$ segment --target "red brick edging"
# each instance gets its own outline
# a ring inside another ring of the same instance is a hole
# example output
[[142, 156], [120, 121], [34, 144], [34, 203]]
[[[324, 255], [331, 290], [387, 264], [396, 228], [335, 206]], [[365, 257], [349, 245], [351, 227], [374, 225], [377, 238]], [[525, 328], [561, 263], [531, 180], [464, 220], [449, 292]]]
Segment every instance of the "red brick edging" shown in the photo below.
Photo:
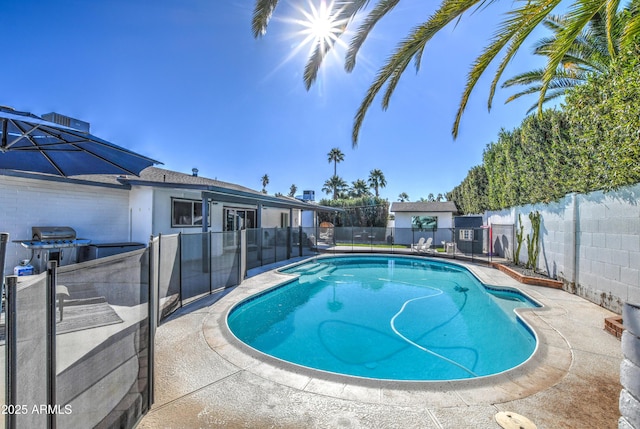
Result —
[[605, 318], [605, 324], [604, 329], [609, 333], [619, 339], [620, 339], [624, 330], [623, 321], [622, 316], [617, 316], [615, 317]]
[[[502, 264], [494, 262], [490, 265], [496, 268], [522, 283], [532, 285], [544, 286], [553, 288], [562, 289], [563, 283], [556, 280], [525, 276], [518, 272], [513, 270]], [[605, 318], [604, 329], [607, 332], [619, 339], [620, 339], [624, 330], [623, 321], [621, 316]]]
[[550, 279], [527, 276], [520, 274], [522, 273], [517, 272], [502, 264], [494, 262], [490, 264], [495, 268], [496, 268], [522, 283], [530, 285], [542, 286], [551, 288], [562, 289], [563, 285], [561, 281]]

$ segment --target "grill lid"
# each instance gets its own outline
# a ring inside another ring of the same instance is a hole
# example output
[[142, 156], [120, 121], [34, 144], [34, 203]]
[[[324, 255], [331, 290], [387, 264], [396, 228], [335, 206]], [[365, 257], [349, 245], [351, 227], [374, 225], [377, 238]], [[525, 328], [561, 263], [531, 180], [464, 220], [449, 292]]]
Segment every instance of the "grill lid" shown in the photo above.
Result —
[[36, 227], [32, 227], [32, 236], [33, 240], [37, 241], [56, 240], [73, 240], [76, 238], [76, 234], [75, 230], [70, 227], [64, 226], [40, 226]]

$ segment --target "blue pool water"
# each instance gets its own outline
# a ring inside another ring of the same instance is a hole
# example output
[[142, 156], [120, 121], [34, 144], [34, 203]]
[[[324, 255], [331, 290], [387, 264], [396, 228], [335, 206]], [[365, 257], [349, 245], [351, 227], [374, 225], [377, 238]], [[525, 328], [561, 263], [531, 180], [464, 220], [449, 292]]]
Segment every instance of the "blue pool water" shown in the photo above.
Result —
[[282, 271], [297, 275], [296, 279], [243, 301], [231, 310], [228, 317], [229, 328], [237, 338], [259, 351], [296, 364], [320, 370], [367, 378], [399, 380], [449, 380], [470, 378], [495, 374], [517, 366], [529, 358], [535, 349], [535, 338], [529, 329], [517, 319], [514, 308], [537, 306], [520, 292], [486, 287], [464, 268], [453, 264], [416, 258], [391, 256], [351, 256], [347, 257], [318, 258]]

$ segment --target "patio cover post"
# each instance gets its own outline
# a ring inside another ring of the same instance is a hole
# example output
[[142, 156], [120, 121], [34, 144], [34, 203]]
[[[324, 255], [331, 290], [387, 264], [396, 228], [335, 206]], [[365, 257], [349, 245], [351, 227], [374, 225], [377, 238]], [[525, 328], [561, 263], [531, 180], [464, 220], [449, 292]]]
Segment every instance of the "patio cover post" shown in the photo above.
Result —
[[202, 232], [204, 233], [208, 232], [209, 209], [209, 199], [203, 192], [202, 195]]
[[[209, 215], [209, 199], [203, 192], [202, 199], [202, 273], [210, 273], [210, 247], [211, 249], [210, 241], [211, 235], [208, 231]], [[211, 291], [212, 287], [211, 276], [209, 276], [209, 290]]]
[[256, 221], [256, 225], [258, 234], [257, 235], [257, 259], [260, 261], [260, 265], [262, 265], [262, 212], [263, 206], [261, 202], [257, 203]]
[[239, 262], [238, 284], [242, 283], [246, 276], [247, 270], [246, 268], [247, 264], [247, 249], [248, 245], [247, 240], [247, 229], [243, 229], [239, 231], [240, 237], [239, 244], [240, 264]]
[[287, 259], [291, 258], [292, 249], [293, 221], [293, 208], [289, 208], [289, 224], [288, 228], [287, 245]]

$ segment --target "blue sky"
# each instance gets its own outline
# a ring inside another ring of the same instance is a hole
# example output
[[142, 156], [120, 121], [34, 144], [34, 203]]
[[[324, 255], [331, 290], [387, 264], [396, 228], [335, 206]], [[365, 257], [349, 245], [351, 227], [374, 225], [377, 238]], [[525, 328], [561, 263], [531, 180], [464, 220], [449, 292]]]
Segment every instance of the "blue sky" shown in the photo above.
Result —
[[[428, 18], [438, 2], [404, 1], [376, 28], [362, 49], [353, 73], [343, 71], [343, 55], [329, 55], [312, 90], [306, 92], [302, 78], [309, 47], [300, 48], [303, 27], [293, 21], [304, 16], [292, 6], [305, 6], [307, 1], [281, 0], [266, 36], [256, 41], [251, 34], [252, 0], [106, 0], [102, 1], [66, 0], [44, 2], [37, 0], [1, 0], [0, 27], [5, 49], [0, 104], [41, 115], [53, 111], [91, 123], [92, 134], [163, 162], [165, 168], [190, 173], [194, 166], [205, 176], [261, 190], [261, 176], [269, 174], [268, 193], [287, 193], [294, 183], [300, 195], [306, 189], [315, 190], [317, 199], [324, 196], [320, 188], [333, 173], [333, 165], [326, 160], [331, 147], [340, 147], [346, 159], [338, 165], [338, 174], [348, 182], [367, 178], [371, 169], [382, 169], [388, 183], [380, 195], [394, 202], [403, 191], [413, 200], [451, 190], [463, 180], [470, 168], [481, 163], [484, 147], [497, 139], [498, 131], [518, 127], [533, 99], [503, 105], [511, 91], [498, 91], [490, 114], [485, 105], [491, 73], [481, 80], [468, 105], [457, 141], [451, 137], [451, 128], [470, 64], [488, 43], [507, 3], [463, 18], [459, 24], [439, 34], [426, 49], [421, 71], [408, 70], [397, 88], [386, 113], [376, 101], [365, 119], [357, 148], [351, 149], [352, 119], [379, 66], [409, 29]], [[526, 45], [506, 71], [505, 77], [540, 66]]]

